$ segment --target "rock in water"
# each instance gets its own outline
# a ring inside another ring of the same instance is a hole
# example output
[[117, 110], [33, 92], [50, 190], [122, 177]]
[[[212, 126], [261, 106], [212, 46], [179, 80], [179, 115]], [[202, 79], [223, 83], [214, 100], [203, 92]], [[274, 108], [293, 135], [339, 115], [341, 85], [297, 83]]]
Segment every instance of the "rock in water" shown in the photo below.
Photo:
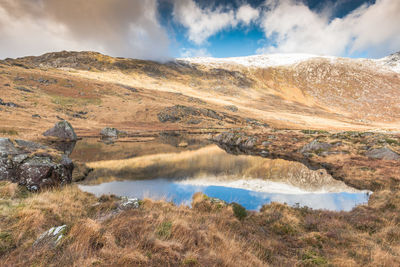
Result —
[[47, 136], [51, 136], [64, 140], [70, 140], [74, 141], [78, 139], [73, 128], [71, 124], [64, 120], [56, 123], [54, 127], [48, 130], [42, 135]]
[[375, 159], [394, 160], [400, 160], [400, 155], [394, 151], [387, 147], [381, 147], [383, 148], [374, 149], [370, 149], [366, 154], [367, 157]]
[[0, 180], [9, 180], [20, 184], [26, 186], [29, 191], [36, 191], [45, 187], [63, 185], [71, 182], [72, 178], [72, 172], [74, 168], [73, 162], [65, 155], [61, 155], [42, 145], [28, 141], [20, 140], [15, 141], [16, 145], [9, 138], [0, 138]]
[[110, 127], [106, 127], [101, 130], [100, 135], [104, 138], [118, 138], [119, 132], [120, 131], [115, 128]]

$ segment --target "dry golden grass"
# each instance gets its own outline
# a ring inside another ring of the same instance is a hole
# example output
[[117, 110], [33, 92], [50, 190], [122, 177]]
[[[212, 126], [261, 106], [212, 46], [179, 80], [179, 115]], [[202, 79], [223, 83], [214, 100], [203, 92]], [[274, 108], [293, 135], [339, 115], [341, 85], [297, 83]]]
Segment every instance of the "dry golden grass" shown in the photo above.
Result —
[[[10, 183], [1, 183], [0, 188], [1, 196], [0, 205], [10, 207], [2, 210], [0, 224], [0, 266], [7, 266], [168, 266], [327, 266], [395, 266], [400, 264], [400, 230], [398, 216], [400, 208], [400, 193], [391, 191], [374, 192], [368, 206], [360, 206], [350, 212], [335, 212], [312, 210], [305, 208], [292, 208], [282, 204], [274, 203], [264, 206], [260, 212], [250, 212], [247, 217], [239, 220], [235, 217], [232, 207], [211, 202], [202, 193], [194, 196], [192, 209], [184, 206], [176, 206], [168, 202], [146, 200], [142, 201], [139, 209], [116, 210], [118, 198], [110, 196], [96, 198], [79, 190], [75, 185], [16, 198], [22, 189]], [[34, 242], [40, 234], [52, 227], [67, 224], [66, 236], [55, 247], [49, 243], [33, 246]]]

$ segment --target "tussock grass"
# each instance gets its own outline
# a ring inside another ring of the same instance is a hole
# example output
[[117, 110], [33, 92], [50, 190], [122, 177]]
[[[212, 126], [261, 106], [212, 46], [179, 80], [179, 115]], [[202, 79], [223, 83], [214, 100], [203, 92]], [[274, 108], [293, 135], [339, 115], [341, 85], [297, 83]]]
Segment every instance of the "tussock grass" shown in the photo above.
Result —
[[[239, 220], [235, 215], [235, 208], [230, 205], [220, 205], [201, 193], [195, 194], [192, 209], [162, 201], [143, 200], [139, 209], [131, 209], [120, 211], [116, 209], [119, 199], [112, 196], [95, 197], [79, 190], [78, 186], [69, 186], [59, 189], [51, 189], [35, 194], [20, 194], [21, 187], [4, 181], [0, 186], [0, 205], [1, 209], [0, 232], [0, 262], [6, 266], [166, 266], [351, 266], [395, 266], [400, 264], [399, 254], [400, 250], [400, 229], [397, 215], [400, 209], [400, 192], [386, 190], [371, 195], [369, 206], [360, 206], [349, 212], [336, 212], [289, 207], [283, 204], [273, 203], [264, 206], [260, 212], [250, 212]], [[64, 238], [55, 247], [49, 243], [33, 246], [34, 242], [40, 234], [52, 227], [67, 224]]]

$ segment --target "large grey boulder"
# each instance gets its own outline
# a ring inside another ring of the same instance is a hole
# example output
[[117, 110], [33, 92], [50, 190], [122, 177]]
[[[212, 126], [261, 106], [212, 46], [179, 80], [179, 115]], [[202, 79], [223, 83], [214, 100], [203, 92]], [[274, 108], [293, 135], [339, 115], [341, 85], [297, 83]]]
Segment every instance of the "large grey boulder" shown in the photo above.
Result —
[[366, 154], [367, 157], [375, 159], [394, 160], [400, 160], [400, 155], [394, 151], [387, 147], [381, 147], [383, 148], [372, 149], [368, 150]]
[[15, 146], [11, 141], [9, 138], [0, 138], [0, 156], [5, 155], [13, 155], [18, 154], [18, 151]]
[[58, 138], [58, 139], [75, 141], [77, 140], [77, 136], [71, 124], [64, 120], [56, 123], [53, 128], [50, 129], [43, 133], [44, 136], [52, 136]]
[[45, 187], [63, 185], [71, 182], [72, 178], [72, 173], [74, 166], [73, 162], [65, 155], [62, 155], [45, 146], [33, 142], [21, 140], [12, 141], [7, 138], [0, 138], [0, 180], [9, 180], [20, 184], [26, 186], [28, 190], [35, 191]]

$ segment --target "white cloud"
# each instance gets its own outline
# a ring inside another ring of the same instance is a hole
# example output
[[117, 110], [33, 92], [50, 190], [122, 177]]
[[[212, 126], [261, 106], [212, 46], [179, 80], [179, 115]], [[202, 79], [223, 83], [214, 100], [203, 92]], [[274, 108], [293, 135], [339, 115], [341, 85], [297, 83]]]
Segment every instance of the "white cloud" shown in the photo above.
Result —
[[243, 5], [236, 11], [227, 6], [225, 7], [219, 6], [214, 8], [210, 7], [202, 9], [194, 0], [175, 0], [174, 3], [173, 15], [175, 20], [184, 26], [188, 31], [188, 39], [198, 45], [204, 44], [208, 38], [227, 28], [234, 28], [241, 22], [246, 25], [258, 18], [260, 12], [247, 4]]
[[259, 10], [252, 7], [248, 4], [244, 4], [238, 9], [236, 15], [236, 19], [243, 22], [245, 25], [249, 25], [252, 21], [256, 20], [259, 16]]
[[268, 0], [264, 3], [267, 9], [262, 16], [261, 26], [264, 31], [267, 38], [274, 38], [275, 44], [257, 50], [261, 53], [282, 52], [298, 52], [318, 54], [337, 55], [345, 55], [349, 53], [357, 53], [368, 52], [370, 56], [382, 56], [400, 48], [400, 1], [394, 0], [377, 0], [375, 4], [369, 5], [364, 5], [355, 10], [343, 18], [337, 18], [330, 20], [328, 12], [323, 12], [319, 13], [311, 10], [303, 3], [295, 0]]
[[233, 10], [228, 10], [224, 11], [222, 7], [201, 9], [193, 0], [176, 0], [174, 3], [174, 8], [173, 13], [174, 19], [188, 29], [188, 38], [196, 44], [199, 45], [203, 44], [209, 37], [228, 27], [236, 25], [236, 22]]
[[168, 48], [169, 42], [167, 34], [157, 21], [157, 0], [116, 0], [112, 1], [106, 0], [56, 0], [0, 0], [0, 58], [30, 55], [36, 55], [51, 51], [68, 50], [93, 50], [116, 56], [132, 57], [146, 59], [165, 59], [168, 55]]

